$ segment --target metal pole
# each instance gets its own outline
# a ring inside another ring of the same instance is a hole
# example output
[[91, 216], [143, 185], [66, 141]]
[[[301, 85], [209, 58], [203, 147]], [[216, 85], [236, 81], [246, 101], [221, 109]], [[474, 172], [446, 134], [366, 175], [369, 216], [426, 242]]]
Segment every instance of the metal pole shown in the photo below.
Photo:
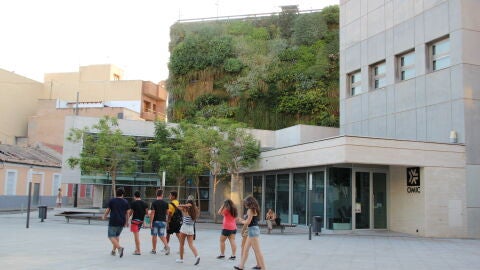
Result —
[[311, 240], [312, 236], [312, 215], [311, 210], [312, 212], [311, 201], [313, 185], [313, 177], [312, 172], [309, 173], [308, 186], [308, 215], [309, 225], [308, 223], [309, 229], [309, 240]]
[[32, 186], [32, 182], [27, 183], [29, 184], [28, 193], [28, 198], [27, 215], [26, 228], [29, 228], [30, 211], [31, 205], [31, 194]]
[[78, 184], [75, 184], [74, 187], [74, 205], [73, 205], [75, 209], [77, 206], [77, 202], [78, 194], [77, 196], [78, 192]]

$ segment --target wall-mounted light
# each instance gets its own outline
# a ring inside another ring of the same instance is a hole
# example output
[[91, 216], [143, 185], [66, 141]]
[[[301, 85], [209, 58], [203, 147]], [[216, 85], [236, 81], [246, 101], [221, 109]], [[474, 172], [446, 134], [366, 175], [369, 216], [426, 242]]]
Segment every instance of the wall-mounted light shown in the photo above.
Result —
[[450, 133], [449, 140], [450, 138], [450, 143], [457, 143], [458, 140], [457, 133], [455, 130], [451, 130]]

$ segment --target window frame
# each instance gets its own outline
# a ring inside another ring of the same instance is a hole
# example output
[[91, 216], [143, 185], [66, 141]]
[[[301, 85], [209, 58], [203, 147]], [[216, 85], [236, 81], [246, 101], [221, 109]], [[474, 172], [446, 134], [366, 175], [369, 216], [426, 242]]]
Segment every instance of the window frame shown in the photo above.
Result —
[[[4, 195], [13, 196], [17, 195], [17, 187], [18, 177], [18, 173], [16, 170], [12, 170], [8, 169], [10, 170], [6, 170], [5, 175], [4, 191]], [[9, 174], [12, 173], [13, 173], [14, 178], [13, 179], [13, 190], [10, 194], [9, 191], [8, 187], [9, 185]]]
[[[374, 90], [381, 89], [386, 87], [386, 81], [385, 81], [384, 85], [380, 86], [377, 87], [376, 82], [381, 80], [382, 79], [386, 80], [386, 76], [387, 71], [386, 66], [386, 61], [384, 60], [377, 62], [369, 66], [370, 76], [370, 89]], [[384, 72], [380, 74], [376, 74], [376, 68], [377, 68], [383, 65], [384, 67]]]
[[[449, 36], [447, 36], [433, 41], [428, 44], [429, 58], [430, 72], [433, 72], [447, 68], [451, 66], [451, 42]], [[438, 54], [434, 54], [434, 48], [439, 45], [447, 42], [448, 46], [448, 51]], [[439, 68], [435, 68], [435, 65], [436, 61], [443, 59], [447, 59], [448, 57], [449, 62], [447, 66]]]
[[[349, 94], [351, 97], [356, 96], [363, 93], [362, 84], [362, 77], [361, 70], [359, 69], [352, 72], [348, 73], [348, 82]], [[359, 75], [359, 78], [361, 78], [357, 81], [352, 83], [352, 79], [355, 75]], [[358, 87], [359, 91], [358, 93], [354, 93], [354, 89], [357, 89]]]
[[[398, 55], [397, 54], [396, 60], [397, 58], [397, 81], [402, 82], [400, 81], [405, 81], [416, 78], [416, 51], [413, 49]], [[413, 56], [413, 63], [410, 65], [402, 65], [402, 59], [411, 55]], [[413, 76], [408, 78], [402, 78], [402, 73], [408, 71], [413, 71]]]

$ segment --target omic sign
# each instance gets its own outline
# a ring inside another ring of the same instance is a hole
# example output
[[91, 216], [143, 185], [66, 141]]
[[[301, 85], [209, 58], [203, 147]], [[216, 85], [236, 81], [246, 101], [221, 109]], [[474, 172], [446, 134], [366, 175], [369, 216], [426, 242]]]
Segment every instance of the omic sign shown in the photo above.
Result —
[[410, 167], [406, 169], [407, 177], [407, 192], [410, 193], [420, 193], [420, 168], [418, 167]]

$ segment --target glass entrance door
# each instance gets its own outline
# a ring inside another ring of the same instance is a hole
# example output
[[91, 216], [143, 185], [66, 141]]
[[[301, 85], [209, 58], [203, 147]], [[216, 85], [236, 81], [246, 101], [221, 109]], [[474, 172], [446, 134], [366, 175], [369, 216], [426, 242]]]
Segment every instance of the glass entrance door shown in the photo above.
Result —
[[367, 172], [355, 171], [355, 195], [353, 208], [355, 216], [355, 229], [387, 229], [386, 180], [386, 173]]

